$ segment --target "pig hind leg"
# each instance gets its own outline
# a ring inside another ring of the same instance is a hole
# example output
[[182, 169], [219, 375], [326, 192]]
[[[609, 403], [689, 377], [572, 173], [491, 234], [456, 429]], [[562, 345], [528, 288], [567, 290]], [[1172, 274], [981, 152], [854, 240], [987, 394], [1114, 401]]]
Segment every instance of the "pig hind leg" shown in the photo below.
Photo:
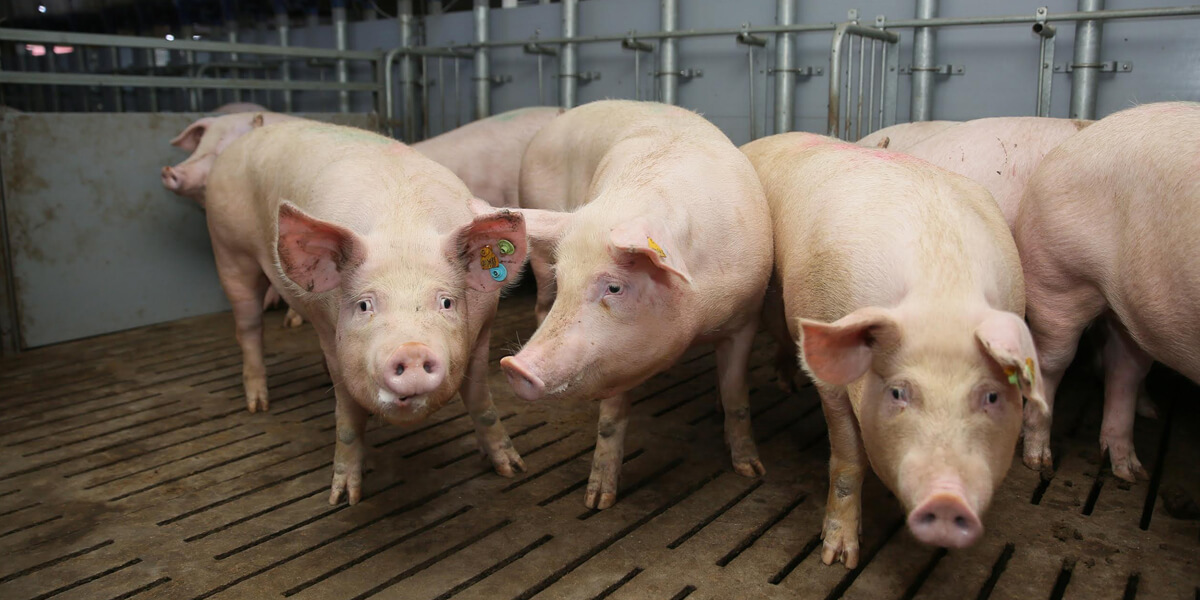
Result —
[[1150, 370], [1154, 360], [1137, 346], [1123, 326], [1114, 317], [1107, 319], [1108, 336], [1104, 349], [1105, 384], [1104, 389], [1104, 406], [1100, 440], [1102, 452], [1108, 451], [1114, 475], [1127, 481], [1134, 481], [1138, 478], [1149, 478], [1136, 455], [1133, 443], [1133, 429], [1140, 385]]
[[631, 403], [631, 399], [626, 393], [600, 400], [600, 411], [597, 440], [593, 460], [592, 468], [585, 495], [585, 504], [588, 508], [603, 509], [613, 506], [617, 498], [619, 478], [623, 462], [624, 442]]
[[1077, 350], [1080, 338], [1086, 326], [1102, 312], [1106, 303], [1100, 292], [1088, 284], [1070, 286], [1071, 275], [1056, 272], [1040, 273], [1030, 269], [1026, 274], [1027, 292], [1027, 318], [1035, 346], [1040, 359], [1047, 410], [1044, 414], [1031, 403], [1025, 405], [1023, 434], [1024, 462], [1029, 469], [1050, 471], [1053, 467], [1050, 438], [1053, 409], [1057, 389]]
[[284, 328], [297, 328], [303, 325], [304, 321], [303, 317], [293, 308], [290, 305], [285, 315], [284, 324], [283, 323]]
[[243, 354], [243, 384], [248, 409], [251, 413], [268, 410], [268, 394], [262, 342], [263, 322], [263, 300], [269, 287], [269, 282], [256, 261], [247, 256], [236, 256], [220, 250], [220, 244], [213, 244], [220, 281], [232, 306], [236, 329], [236, 337]]
[[498, 416], [488, 385], [488, 366], [490, 331], [490, 325], [486, 325], [481, 332], [472, 355], [460, 393], [474, 423], [477, 437], [481, 453], [491, 461], [498, 474], [505, 477], [513, 477], [516, 471], [524, 472], [526, 468]]
[[746, 379], [749, 359], [757, 326], [756, 319], [752, 319], [743, 328], [730, 337], [716, 343], [716, 356], [719, 391], [725, 414], [725, 438], [730, 448], [734, 470], [743, 476], [752, 477], [765, 474], [765, 469], [758, 454], [751, 423], [748, 386]]
[[827, 565], [839, 560], [849, 569], [857, 567], [860, 551], [859, 541], [861, 533], [861, 496], [865, 470], [869, 464], [847, 392], [845, 388], [817, 384], [829, 432], [831, 451], [829, 478], [829, 488], [822, 534], [823, 544], [822, 561]]
[[797, 388], [796, 382], [799, 370], [797, 345], [792, 338], [786, 322], [786, 315], [781, 292], [773, 280], [764, 299], [764, 304], [762, 313], [764, 324], [776, 343], [775, 369], [777, 380], [777, 384], [782, 391], [793, 394]]

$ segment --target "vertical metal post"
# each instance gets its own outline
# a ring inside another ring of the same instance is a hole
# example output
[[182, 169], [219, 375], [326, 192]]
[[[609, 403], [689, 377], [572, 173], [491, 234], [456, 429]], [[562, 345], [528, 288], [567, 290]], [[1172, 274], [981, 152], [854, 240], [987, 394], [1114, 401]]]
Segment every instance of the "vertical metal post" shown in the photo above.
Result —
[[865, 67], [866, 41], [866, 37], [859, 37], [859, 66], [857, 94], [857, 103], [855, 120], [856, 124], [855, 137], [856, 141], [862, 137], [863, 94]]
[[[431, 98], [429, 73], [428, 64], [428, 56], [424, 55], [421, 58], [421, 89], [422, 93], [421, 120], [422, 139], [428, 139], [430, 136], [430, 110]], [[440, 81], [437, 85], [441, 85]]]
[[[277, 0], [275, 4], [276, 16], [275, 15], [279, 46], [285, 48], [290, 45], [290, 23], [285, 3], [281, 0]], [[279, 75], [280, 79], [285, 82], [291, 82], [291, 61], [286, 57], [281, 57]], [[283, 112], [288, 113], [293, 112], [293, 95], [291, 89], [282, 90]]]
[[882, 67], [883, 91], [881, 99], [881, 110], [880, 129], [896, 124], [897, 117], [899, 63], [900, 37], [897, 33], [897, 40], [893, 42], [884, 42], [882, 50]]
[[[347, 20], [345, 0], [334, 0], [332, 11], [333, 23], [335, 38], [335, 46], [338, 51], [345, 51], [347, 47]], [[338, 83], [343, 84], [348, 83], [348, 74], [346, 60], [340, 57], [336, 62], [336, 76]], [[344, 113], [349, 112], [350, 106], [349, 92], [343, 89], [338, 91], [339, 112]]]
[[[47, 71], [51, 73], [55, 73], [58, 71], [56, 61], [57, 56], [53, 51], [53, 44], [45, 44], [45, 62], [47, 66]], [[60, 112], [60, 101], [59, 86], [55, 85], [49, 86], [49, 103], [51, 112]], [[153, 50], [148, 50], [152, 59]], [[155, 90], [151, 87], [151, 94]]]
[[[475, 72], [474, 80], [476, 85], [475, 119], [482, 119], [490, 116], [490, 88], [491, 87], [489, 53], [486, 48], [480, 47], [475, 50], [474, 64]], [[488, 42], [489, 34], [489, 0], [474, 0], [474, 18], [475, 40], [478, 44]]]
[[[113, 112], [124, 112], [123, 99], [123, 89], [119, 86], [113, 86]], [[109, 47], [109, 59], [112, 72], [116, 73], [120, 66], [120, 58], [118, 49], [115, 47]], [[19, 53], [18, 57], [22, 56]]]
[[[576, 43], [564, 43], [561, 50], [560, 69], [560, 99], [562, 108], [569, 109], [575, 106], [578, 81], [576, 58]], [[579, 21], [578, 14], [578, 0], [562, 0], [562, 33], [564, 38], [574, 38], [577, 34]]]
[[[774, 129], [775, 133], [786, 133], [793, 129], [793, 107], [796, 76], [794, 62], [794, 33], [776, 33], [775, 86]], [[797, 0], [777, 0], [777, 16], [776, 21], [778, 25], [791, 25], [795, 23], [796, 8]]]
[[[238, 43], [238, 24], [236, 19], [228, 18], [226, 22], [227, 41], [231, 43]], [[236, 89], [232, 91], [233, 101], [238, 102], [242, 101], [243, 95], [241, 89]], [[239, 53], [233, 52], [229, 54], [229, 59], [231, 63], [235, 63], [239, 61]], [[232, 73], [234, 78], [242, 78], [242, 71], [233, 68]]]
[[868, 121], [867, 126], [867, 133], [869, 134], [874, 131], [875, 99], [875, 86], [876, 78], [875, 74], [876, 54], [876, 47], [879, 40], [871, 39], [870, 62], [870, 73], [868, 77], [868, 83], [869, 87], [867, 117]]
[[[676, 104], [679, 75], [679, 70], [677, 62], [677, 48], [678, 40], [674, 38], [663, 38], [660, 43], [658, 80], [659, 84], [659, 98], [661, 102], [668, 104]], [[678, 18], [678, 0], [660, 0], [661, 6], [661, 29], [665, 32], [672, 32], [676, 30]]]
[[[151, 48], [146, 48], [144, 54], [148, 65], [147, 76], [154, 76], [156, 69], [155, 50]], [[151, 87], [148, 88], [149, 96], [149, 108], [150, 112], [158, 112], [158, 92], [157, 88]], [[57, 105], [57, 98], [55, 98], [55, 105]]]
[[[415, 141], [417, 128], [417, 117], [415, 92], [414, 88], [415, 82], [414, 61], [411, 55], [405, 53], [400, 58], [400, 77], [402, 108], [402, 135], [404, 142], [411, 143]], [[411, 0], [402, 0], [398, 5], [398, 21], [400, 40], [400, 45], [404, 47], [411, 47], [413, 43], [413, 17]]]
[[[927, 27], [917, 27], [914, 34], [911, 102], [911, 121], [927, 121], [932, 119], [932, 89], [935, 65], [935, 44], [934, 29]], [[938, 12], [938, 0], [916, 0], [916, 19], [931, 19], [936, 17]]]
[[1048, 11], [1048, 7], [1039, 7], [1036, 12], [1037, 22], [1033, 24], [1032, 31], [1040, 37], [1039, 75], [1037, 87], [1036, 108], [1035, 115], [1041, 117], [1049, 117], [1051, 112], [1052, 82], [1054, 59], [1056, 27], [1044, 21]]
[[438, 56], [437, 79], [439, 89], [440, 117], [440, 131], [446, 131], [446, 116], [447, 111], [446, 96], [446, 90], [447, 86], [444, 76], [444, 57]]
[[[1102, 20], [1085, 20], [1077, 23], [1075, 34], [1072, 79], [1072, 90], [1070, 102], [1070, 119], [1094, 119], [1100, 60], [1102, 33]], [[1104, 9], [1104, 0], [1078, 0], [1077, 8], [1078, 12], [1092, 12]]]

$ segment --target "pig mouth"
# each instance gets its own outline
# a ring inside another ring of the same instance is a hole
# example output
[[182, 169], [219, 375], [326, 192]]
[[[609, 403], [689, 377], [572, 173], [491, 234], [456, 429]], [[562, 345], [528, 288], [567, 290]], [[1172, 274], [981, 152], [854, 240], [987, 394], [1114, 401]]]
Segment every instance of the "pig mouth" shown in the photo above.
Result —
[[394, 423], [408, 423], [421, 420], [427, 416], [432, 410], [429, 394], [423, 394], [407, 396], [401, 396], [386, 390], [380, 389], [377, 394], [375, 410], [371, 411]]

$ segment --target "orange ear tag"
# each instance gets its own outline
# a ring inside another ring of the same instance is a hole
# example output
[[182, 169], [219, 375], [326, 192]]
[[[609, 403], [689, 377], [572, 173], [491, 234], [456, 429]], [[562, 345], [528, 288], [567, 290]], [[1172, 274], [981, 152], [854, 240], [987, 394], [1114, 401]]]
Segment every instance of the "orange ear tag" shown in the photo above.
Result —
[[480, 263], [482, 269], [487, 270], [493, 269], [499, 266], [499, 260], [498, 258], [490, 246], [486, 246], [481, 250]]
[[1005, 367], [1004, 371], [1008, 378], [1009, 383], [1013, 385], [1018, 385], [1018, 377], [1016, 368], [1012, 367]]
[[1034, 378], [1035, 364], [1033, 359], [1028, 356], [1025, 360], [1025, 371], [1026, 377], [1029, 379], [1031, 386], [1034, 382]]

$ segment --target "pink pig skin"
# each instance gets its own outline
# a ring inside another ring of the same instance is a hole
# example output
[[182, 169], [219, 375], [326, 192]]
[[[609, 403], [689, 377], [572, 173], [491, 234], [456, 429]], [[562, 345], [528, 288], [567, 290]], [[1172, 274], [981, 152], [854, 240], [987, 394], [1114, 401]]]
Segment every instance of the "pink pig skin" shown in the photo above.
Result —
[[[370, 412], [394, 423], [411, 423], [429, 416], [459, 391], [472, 417], [480, 446], [502, 476], [524, 467], [496, 414], [487, 384], [488, 341], [501, 287], [517, 279], [526, 249], [523, 218], [509, 211], [474, 214], [471, 193], [451, 172], [400, 143], [365, 131], [301, 120], [260, 127], [240, 138], [216, 159], [208, 184], [208, 223], [220, 279], [234, 310], [238, 340], [243, 352], [243, 377], [249, 410], [267, 410], [268, 402], [262, 351], [261, 301], [269, 284], [275, 287], [289, 304], [301, 308], [318, 333], [336, 398], [337, 437], [331, 503], [347, 492], [351, 504], [360, 499], [364, 428]], [[506, 282], [497, 282], [481, 267], [480, 254], [486, 245], [496, 249], [501, 239], [510, 240], [515, 252], [498, 257], [510, 272]]]
[[[1051, 406], [1062, 375], [1075, 354], [1082, 330], [1095, 319], [1105, 317], [1108, 334], [1105, 349], [1105, 404], [1100, 446], [1109, 453], [1115, 475], [1128, 479], [1146, 475], [1133, 449], [1132, 434], [1137, 388], [1155, 359], [1200, 383], [1200, 225], [1200, 103], [1158, 103], [1129, 109], [1102, 119], [1062, 143], [1043, 160], [1029, 182], [1014, 227], [1027, 280], [1029, 322], [1040, 351], [1046, 378], [1047, 400]], [[1049, 444], [1050, 418], [1027, 414], [1024, 462], [1033, 469], [1053, 466]]]
[[919, 121], [921, 122], [902, 123], [878, 130], [858, 140], [857, 144], [866, 147], [880, 147], [895, 151], [904, 151], [908, 148], [944, 130], [960, 124], [956, 121]]
[[584, 504], [592, 508], [607, 508], [615, 502], [632, 389], [672, 364], [695, 342], [715, 342], [720, 396], [726, 416], [725, 427], [735, 470], [748, 477], [763, 473], [749, 421], [746, 369], [771, 264], [770, 221], [761, 186], [747, 160], [717, 128], [690, 110], [649, 102], [599, 101], [570, 110], [547, 125], [529, 146], [521, 170], [521, 196], [531, 241], [540, 250], [539, 301], [553, 276], [557, 295], [536, 332], [519, 353], [500, 362], [517, 394], [526, 399], [601, 398], [597, 444]]
[[191, 124], [169, 143], [175, 146], [192, 153], [186, 160], [174, 166], [163, 167], [161, 174], [163, 186], [176, 194], [193, 199], [203, 207], [205, 203], [205, 188], [215, 158], [237, 139], [258, 126], [296, 119], [287, 115], [267, 112], [263, 113], [240, 112], [221, 116], [201, 118]]
[[742, 147], [763, 180], [774, 223], [775, 278], [780, 284], [787, 329], [780, 335], [799, 342], [802, 364], [816, 383], [831, 433], [830, 485], [823, 532], [823, 562], [843, 561], [849, 569], [858, 565], [862, 481], [869, 464], [909, 512], [908, 525], [919, 540], [935, 545], [964, 548], [982, 535], [980, 517], [1010, 465], [1022, 421], [1022, 395], [1041, 404], [1040, 382], [1031, 337], [1023, 321], [1024, 293], [1017, 249], [995, 203], [977, 183], [903, 154], [853, 145], [813, 134], [791, 133], [764, 138]]
[[473, 195], [496, 207], [514, 208], [518, 206], [518, 181], [522, 156], [533, 137], [548, 123], [564, 111], [559, 107], [530, 107], [503, 113], [467, 124], [438, 136], [413, 144], [412, 148], [448, 168], [464, 181]]

